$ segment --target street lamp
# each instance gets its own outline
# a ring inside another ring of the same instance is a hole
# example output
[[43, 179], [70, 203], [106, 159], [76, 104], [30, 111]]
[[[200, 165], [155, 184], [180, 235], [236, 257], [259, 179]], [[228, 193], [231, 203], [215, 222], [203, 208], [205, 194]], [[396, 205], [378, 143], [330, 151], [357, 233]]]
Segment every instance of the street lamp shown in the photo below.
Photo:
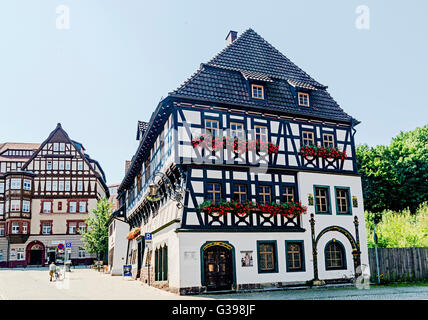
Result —
[[171, 197], [172, 200], [177, 201], [177, 206], [180, 210], [184, 206], [182, 202], [183, 200], [183, 191], [187, 191], [185, 190], [181, 182], [181, 184], [177, 182], [173, 184], [170, 178], [163, 172], [158, 171], [153, 174], [153, 182], [149, 186], [149, 191], [148, 200], [153, 201], [158, 201], [162, 198], [159, 189], [159, 184], [155, 184], [154, 181], [156, 176], [160, 176], [162, 182], [165, 187], [165, 191], [167, 195]]

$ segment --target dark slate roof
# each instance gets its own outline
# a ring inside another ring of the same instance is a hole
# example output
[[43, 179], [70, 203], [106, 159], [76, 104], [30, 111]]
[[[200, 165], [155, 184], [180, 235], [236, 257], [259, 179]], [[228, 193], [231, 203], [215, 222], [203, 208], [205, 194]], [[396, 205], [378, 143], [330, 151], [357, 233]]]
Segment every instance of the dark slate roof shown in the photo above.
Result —
[[[180, 87], [168, 95], [175, 97], [194, 99], [226, 104], [232, 104], [281, 111], [288, 114], [306, 116], [339, 121], [350, 122], [353, 118], [344, 112], [326, 90], [327, 87], [317, 82], [251, 29], [249, 29], [206, 64], [202, 64], [200, 69]], [[248, 80], [262, 81], [266, 89], [265, 100], [251, 99]], [[297, 104], [295, 87], [309, 91], [311, 107], [302, 107]]]

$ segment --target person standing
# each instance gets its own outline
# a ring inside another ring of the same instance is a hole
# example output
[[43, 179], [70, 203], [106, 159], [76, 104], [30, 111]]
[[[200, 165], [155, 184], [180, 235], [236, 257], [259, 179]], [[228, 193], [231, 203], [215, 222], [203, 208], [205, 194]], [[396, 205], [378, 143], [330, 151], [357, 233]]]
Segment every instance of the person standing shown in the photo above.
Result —
[[56, 266], [53, 260], [49, 266], [49, 269], [50, 281], [52, 281], [52, 278], [54, 274], [56, 269]]

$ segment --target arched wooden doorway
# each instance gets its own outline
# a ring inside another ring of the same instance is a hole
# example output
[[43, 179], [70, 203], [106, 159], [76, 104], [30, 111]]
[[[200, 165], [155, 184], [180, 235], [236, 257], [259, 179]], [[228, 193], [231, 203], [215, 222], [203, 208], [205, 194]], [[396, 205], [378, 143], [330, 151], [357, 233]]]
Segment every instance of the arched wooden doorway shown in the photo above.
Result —
[[234, 288], [235, 277], [234, 248], [226, 242], [207, 242], [201, 247], [202, 269], [202, 285], [206, 287], [208, 291], [231, 290]]
[[26, 252], [27, 265], [38, 265], [43, 266], [45, 263], [45, 248], [43, 244], [39, 241], [32, 241], [27, 245]]

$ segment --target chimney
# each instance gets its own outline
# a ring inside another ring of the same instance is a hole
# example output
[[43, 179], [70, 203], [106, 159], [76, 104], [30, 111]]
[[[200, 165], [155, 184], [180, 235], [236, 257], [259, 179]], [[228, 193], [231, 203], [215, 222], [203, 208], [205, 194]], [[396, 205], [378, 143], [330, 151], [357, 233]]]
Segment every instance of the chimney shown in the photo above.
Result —
[[126, 174], [131, 164], [131, 161], [127, 160], [125, 162], [125, 174]]
[[235, 41], [237, 37], [237, 33], [238, 32], [230, 30], [226, 38], [226, 45], [229, 45]]

